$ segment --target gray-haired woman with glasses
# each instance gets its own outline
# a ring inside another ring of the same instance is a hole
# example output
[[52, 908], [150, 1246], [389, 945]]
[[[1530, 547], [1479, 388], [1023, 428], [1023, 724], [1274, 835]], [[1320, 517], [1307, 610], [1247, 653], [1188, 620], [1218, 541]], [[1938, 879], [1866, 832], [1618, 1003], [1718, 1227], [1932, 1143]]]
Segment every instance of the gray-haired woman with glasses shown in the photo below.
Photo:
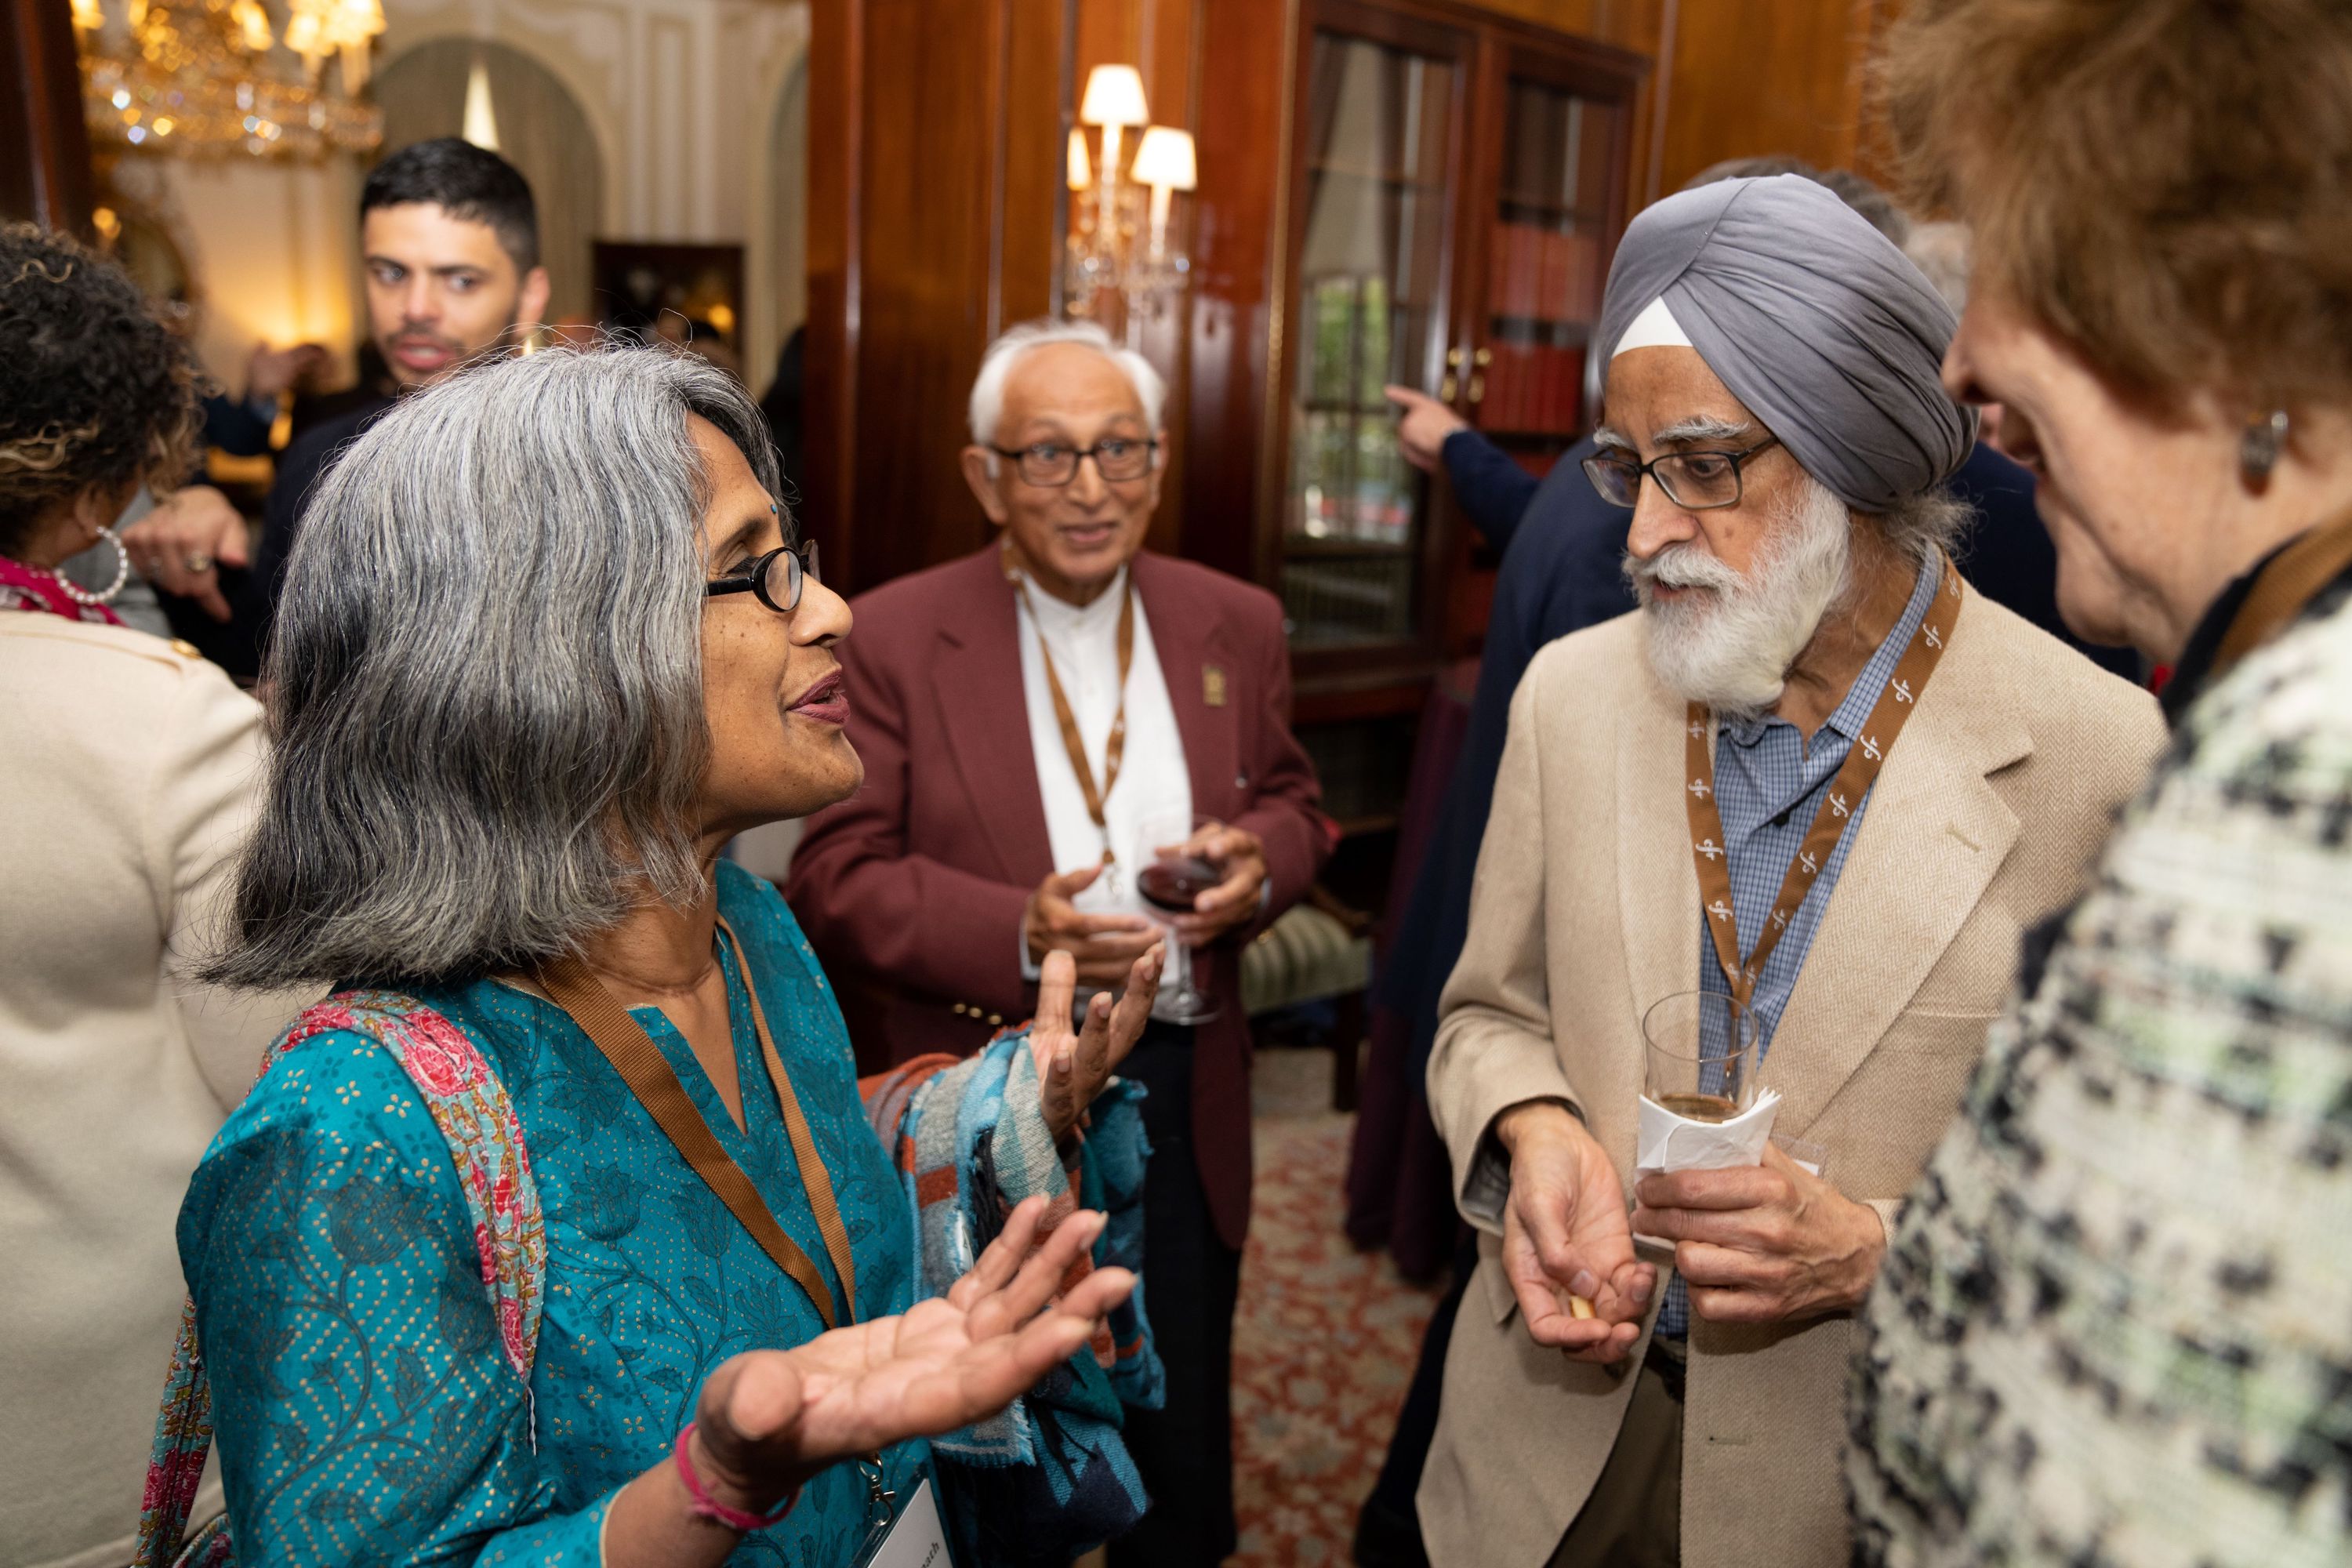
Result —
[[[879, 1541], [968, 1535], [975, 1519], [1078, 1551], [1140, 1514], [1116, 1438], [1116, 1402], [1150, 1400], [1157, 1370], [1120, 1268], [1087, 1268], [1120, 1235], [1135, 1194], [1111, 1189], [1111, 1218], [1075, 1207], [1074, 1183], [1107, 1133], [1136, 1154], [1132, 1096], [1097, 1093], [1141, 1029], [1159, 975], [1155, 951], [1073, 1029], [1069, 957], [1051, 959], [1037, 1028], [929, 1080], [903, 1069], [865, 1100], [830, 987], [776, 890], [719, 858], [736, 833], [840, 800], [861, 782], [835, 649], [852, 619], [783, 513], [760, 413], [732, 379], [679, 354], [549, 352], [482, 368], [404, 402], [359, 441], [319, 489], [292, 561], [269, 663], [278, 746], [217, 978], [247, 985], [326, 981], [343, 988], [291, 1030], [197, 1171], [178, 1233], [194, 1300], [184, 1359], [209, 1379], [236, 1553], [244, 1563], [448, 1560], [632, 1564], [862, 1561]], [[166, 1406], [142, 1558], [158, 1561], [176, 1544], [203, 1448], [190, 1394]], [[1011, 1454], [1049, 1447], [1087, 1492], [1060, 1505]], [[1058, 1153], [1092, 1101], [1094, 1128], [1066, 1172]]]

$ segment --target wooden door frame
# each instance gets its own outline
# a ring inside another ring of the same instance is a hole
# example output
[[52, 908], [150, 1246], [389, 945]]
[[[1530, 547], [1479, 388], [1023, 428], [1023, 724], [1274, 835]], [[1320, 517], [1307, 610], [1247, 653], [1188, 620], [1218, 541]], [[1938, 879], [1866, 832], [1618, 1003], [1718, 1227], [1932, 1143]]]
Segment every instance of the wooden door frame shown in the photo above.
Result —
[[82, 84], [68, 0], [5, 0], [8, 15], [0, 28], [0, 216], [27, 220], [91, 241], [94, 179], [82, 99]]
[[[1472, 111], [1484, 42], [1476, 27], [1454, 18], [1422, 15], [1408, 7], [1367, 0], [1299, 0], [1298, 43], [1288, 85], [1291, 101], [1286, 210], [1281, 213], [1283, 241], [1276, 249], [1281, 293], [1268, 297], [1286, 316], [1297, 313], [1310, 195], [1308, 139], [1297, 109], [1311, 99], [1314, 35], [1319, 30], [1340, 32], [1386, 47], [1454, 59], [1458, 76], [1448, 109], [1446, 181], [1455, 195], [1444, 206], [1442, 272], [1430, 314], [1441, 367], [1445, 345], [1455, 343], [1465, 277], [1458, 255], [1474, 169]], [[1433, 479], [1423, 479], [1424, 531], [1419, 553], [1412, 634], [1408, 639], [1358, 647], [1295, 650], [1291, 658], [1296, 681], [1316, 692], [1349, 691], [1425, 679], [1438, 664], [1445, 604], [1437, 584], [1453, 544], [1451, 506]], [[1307, 326], [1302, 321], [1279, 345], [1280, 360], [1267, 365], [1268, 406], [1258, 459], [1262, 467], [1255, 558], [1259, 583], [1281, 593], [1282, 525], [1290, 456], [1289, 405], [1296, 381], [1296, 334]]]

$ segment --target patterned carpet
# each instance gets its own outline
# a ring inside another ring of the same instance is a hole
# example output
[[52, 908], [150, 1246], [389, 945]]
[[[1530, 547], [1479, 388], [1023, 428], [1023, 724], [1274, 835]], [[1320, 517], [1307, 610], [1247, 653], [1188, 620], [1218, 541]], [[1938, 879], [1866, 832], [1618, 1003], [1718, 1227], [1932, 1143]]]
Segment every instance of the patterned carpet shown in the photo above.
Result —
[[1271, 1567], [1348, 1563], [1358, 1508], [1376, 1477], [1437, 1293], [1402, 1282], [1384, 1255], [1358, 1255], [1341, 1232], [1349, 1118], [1329, 1110], [1329, 1056], [1319, 1050], [1261, 1050], [1254, 1085], [1256, 1175], [1252, 1231], [1244, 1266], [1235, 1340], [1236, 1494], [1242, 1549], [1232, 1563]]

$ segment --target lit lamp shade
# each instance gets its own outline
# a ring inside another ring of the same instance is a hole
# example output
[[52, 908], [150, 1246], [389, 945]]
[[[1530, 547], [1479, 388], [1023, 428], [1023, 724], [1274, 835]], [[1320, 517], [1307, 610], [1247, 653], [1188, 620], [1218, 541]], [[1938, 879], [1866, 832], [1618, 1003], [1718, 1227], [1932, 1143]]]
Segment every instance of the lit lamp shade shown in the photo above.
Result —
[[1124, 65], [1099, 65], [1091, 70], [1080, 110], [1080, 119], [1087, 124], [1100, 126], [1141, 126], [1150, 122], [1144, 89], [1138, 68]]
[[1190, 132], [1168, 127], [1151, 126], [1143, 132], [1132, 166], [1131, 178], [1138, 184], [1190, 192], [1196, 188], [1197, 178], [1194, 142]]
[[1073, 126], [1068, 138], [1066, 162], [1066, 185], [1072, 191], [1084, 191], [1091, 186], [1092, 179], [1090, 161], [1084, 132]]

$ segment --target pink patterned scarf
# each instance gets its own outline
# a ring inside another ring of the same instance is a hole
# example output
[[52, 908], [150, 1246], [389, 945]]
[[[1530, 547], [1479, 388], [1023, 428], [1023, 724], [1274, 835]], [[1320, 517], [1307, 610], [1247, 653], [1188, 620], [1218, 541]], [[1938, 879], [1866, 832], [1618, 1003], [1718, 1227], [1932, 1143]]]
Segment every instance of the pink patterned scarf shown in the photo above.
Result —
[[61, 578], [54, 572], [38, 569], [5, 556], [0, 556], [0, 610], [14, 609], [51, 614], [83, 622], [120, 626], [123, 624], [111, 609], [103, 605], [82, 604], [67, 594]]

